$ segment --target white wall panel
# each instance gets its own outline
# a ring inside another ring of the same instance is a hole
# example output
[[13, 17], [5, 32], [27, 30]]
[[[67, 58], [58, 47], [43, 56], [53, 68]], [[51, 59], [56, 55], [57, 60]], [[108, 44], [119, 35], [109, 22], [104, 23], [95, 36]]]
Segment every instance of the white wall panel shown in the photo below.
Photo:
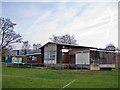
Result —
[[56, 64], [56, 60], [44, 60], [44, 64]]
[[76, 53], [76, 57], [75, 55], [76, 59], [76, 64], [90, 64], [90, 56], [89, 52], [79, 52], [81, 53]]

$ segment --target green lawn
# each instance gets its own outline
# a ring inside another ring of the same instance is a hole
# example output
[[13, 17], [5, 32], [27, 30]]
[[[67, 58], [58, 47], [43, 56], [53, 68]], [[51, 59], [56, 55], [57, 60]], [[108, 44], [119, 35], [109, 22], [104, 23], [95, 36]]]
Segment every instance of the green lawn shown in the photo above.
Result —
[[3, 66], [2, 71], [2, 84], [3, 88], [61, 88], [68, 84], [68, 83], [72, 82], [71, 84], [65, 87], [66, 88], [118, 88], [118, 72], [117, 70], [107, 71], [90, 71], [84, 72], [79, 70], [75, 70], [55, 69], [49, 69], [31, 68], [26, 68], [22, 66], [20, 66], [20, 68], [15, 67], [17, 66], [11, 66], [10, 68], [9, 64], [7, 68], [4, 64]]

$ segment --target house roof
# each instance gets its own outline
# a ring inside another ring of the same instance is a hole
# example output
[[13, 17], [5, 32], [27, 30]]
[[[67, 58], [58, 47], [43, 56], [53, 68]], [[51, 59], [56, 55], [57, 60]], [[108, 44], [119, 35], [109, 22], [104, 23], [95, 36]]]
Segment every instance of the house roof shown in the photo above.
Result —
[[120, 53], [120, 51], [116, 51], [103, 49], [89, 49], [92, 51], [96, 51], [109, 52], [116, 53]]
[[48, 44], [53, 44], [60, 45], [69, 46], [78, 47], [89, 48], [94, 49], [98, 49], [94, 47], [82, 46], [71, 44], [61, 43], [49, 42], [47, 43], [41, 47], [41, 48]]
[[32, 53], [30, 54], [26, 54], [26, 56], [29, 55], [38, 55], [42, 53]]

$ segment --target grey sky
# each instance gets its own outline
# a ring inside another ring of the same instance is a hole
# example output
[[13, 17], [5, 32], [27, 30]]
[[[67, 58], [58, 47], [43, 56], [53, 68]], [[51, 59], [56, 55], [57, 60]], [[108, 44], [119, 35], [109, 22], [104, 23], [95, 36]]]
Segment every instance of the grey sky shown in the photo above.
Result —
[[107, 44], [111, 43], [118, 47], [118, 3], [116, 2], [3, 2], [2, 5], [2, 16], [6, 18], [10, 18], [11, 20], [17, 24], [15, 28], [15, 31], [23, 36], [24, 40], [28, 40], [31, 44], [34, 43], [40, 43], [44, 44], [49, 41], [49, 37], [53, 35], [53, 34], [58, 35], [66, 34], [67, 33], [71, 35], [74, 34], [75, 37], [80, 45], [98, 47], [104, 48], [106, 44]]

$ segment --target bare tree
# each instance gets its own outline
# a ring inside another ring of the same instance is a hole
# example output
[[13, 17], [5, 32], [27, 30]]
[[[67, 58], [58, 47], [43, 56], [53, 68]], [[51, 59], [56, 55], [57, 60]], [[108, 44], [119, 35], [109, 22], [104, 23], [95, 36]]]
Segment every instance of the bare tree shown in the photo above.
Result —
[[53, 36], [49, 38], [52, 42], [60, 43], [60, 36], [51, 35]]
[[116, 48], [113, 44], [109, 44], [105, 46], [107, 47], [104, 49], [109, 50], [115, 51], [116, 49]]
[[8, 48], [4, 48], [2, 51], [2, 56], [4, 57], [8, 57], [9, 55], [9, 49]]
[[14, 27], [16, 24], [11, 22], [10, 19], [6, 19], [1, 17], [0, 20], [0, 45], [1, 49], [0, 47], [0, 52], [2, 52], [2, 50], [8, 48], [11, 44], [16, 43], [17, 43], [21, 42], [22, 38], [20, 34], [18, 34], [14, 31]]
[[40, 49], [42, 45], [38, 43], [39, 44], [33, 44], [33, 51], [36, 52], [40, 52]]
[[10, 51], [14, 48], [10, 45], [6, 48], [3, 48], [2, 51], [2, 56], [4, 57], [8, 57], [10, 55]]
[[74, 35], [70, 36], [69, 34], [64, 34], [66, 35], [59, 36], [53, 35], [51, 38], [50, 36], [50, 40], [53, 42], [60, 43], [72, 44], [76, 44], [75, 45], [77, 44], [77, 40], [75, 39]]
[[30, 48], [30, 46], [29, 41], [23, 41], [22, 50], [24, 50], [24, 55], [26, 55], [27, 54], [27, 50], [31, 49]]

